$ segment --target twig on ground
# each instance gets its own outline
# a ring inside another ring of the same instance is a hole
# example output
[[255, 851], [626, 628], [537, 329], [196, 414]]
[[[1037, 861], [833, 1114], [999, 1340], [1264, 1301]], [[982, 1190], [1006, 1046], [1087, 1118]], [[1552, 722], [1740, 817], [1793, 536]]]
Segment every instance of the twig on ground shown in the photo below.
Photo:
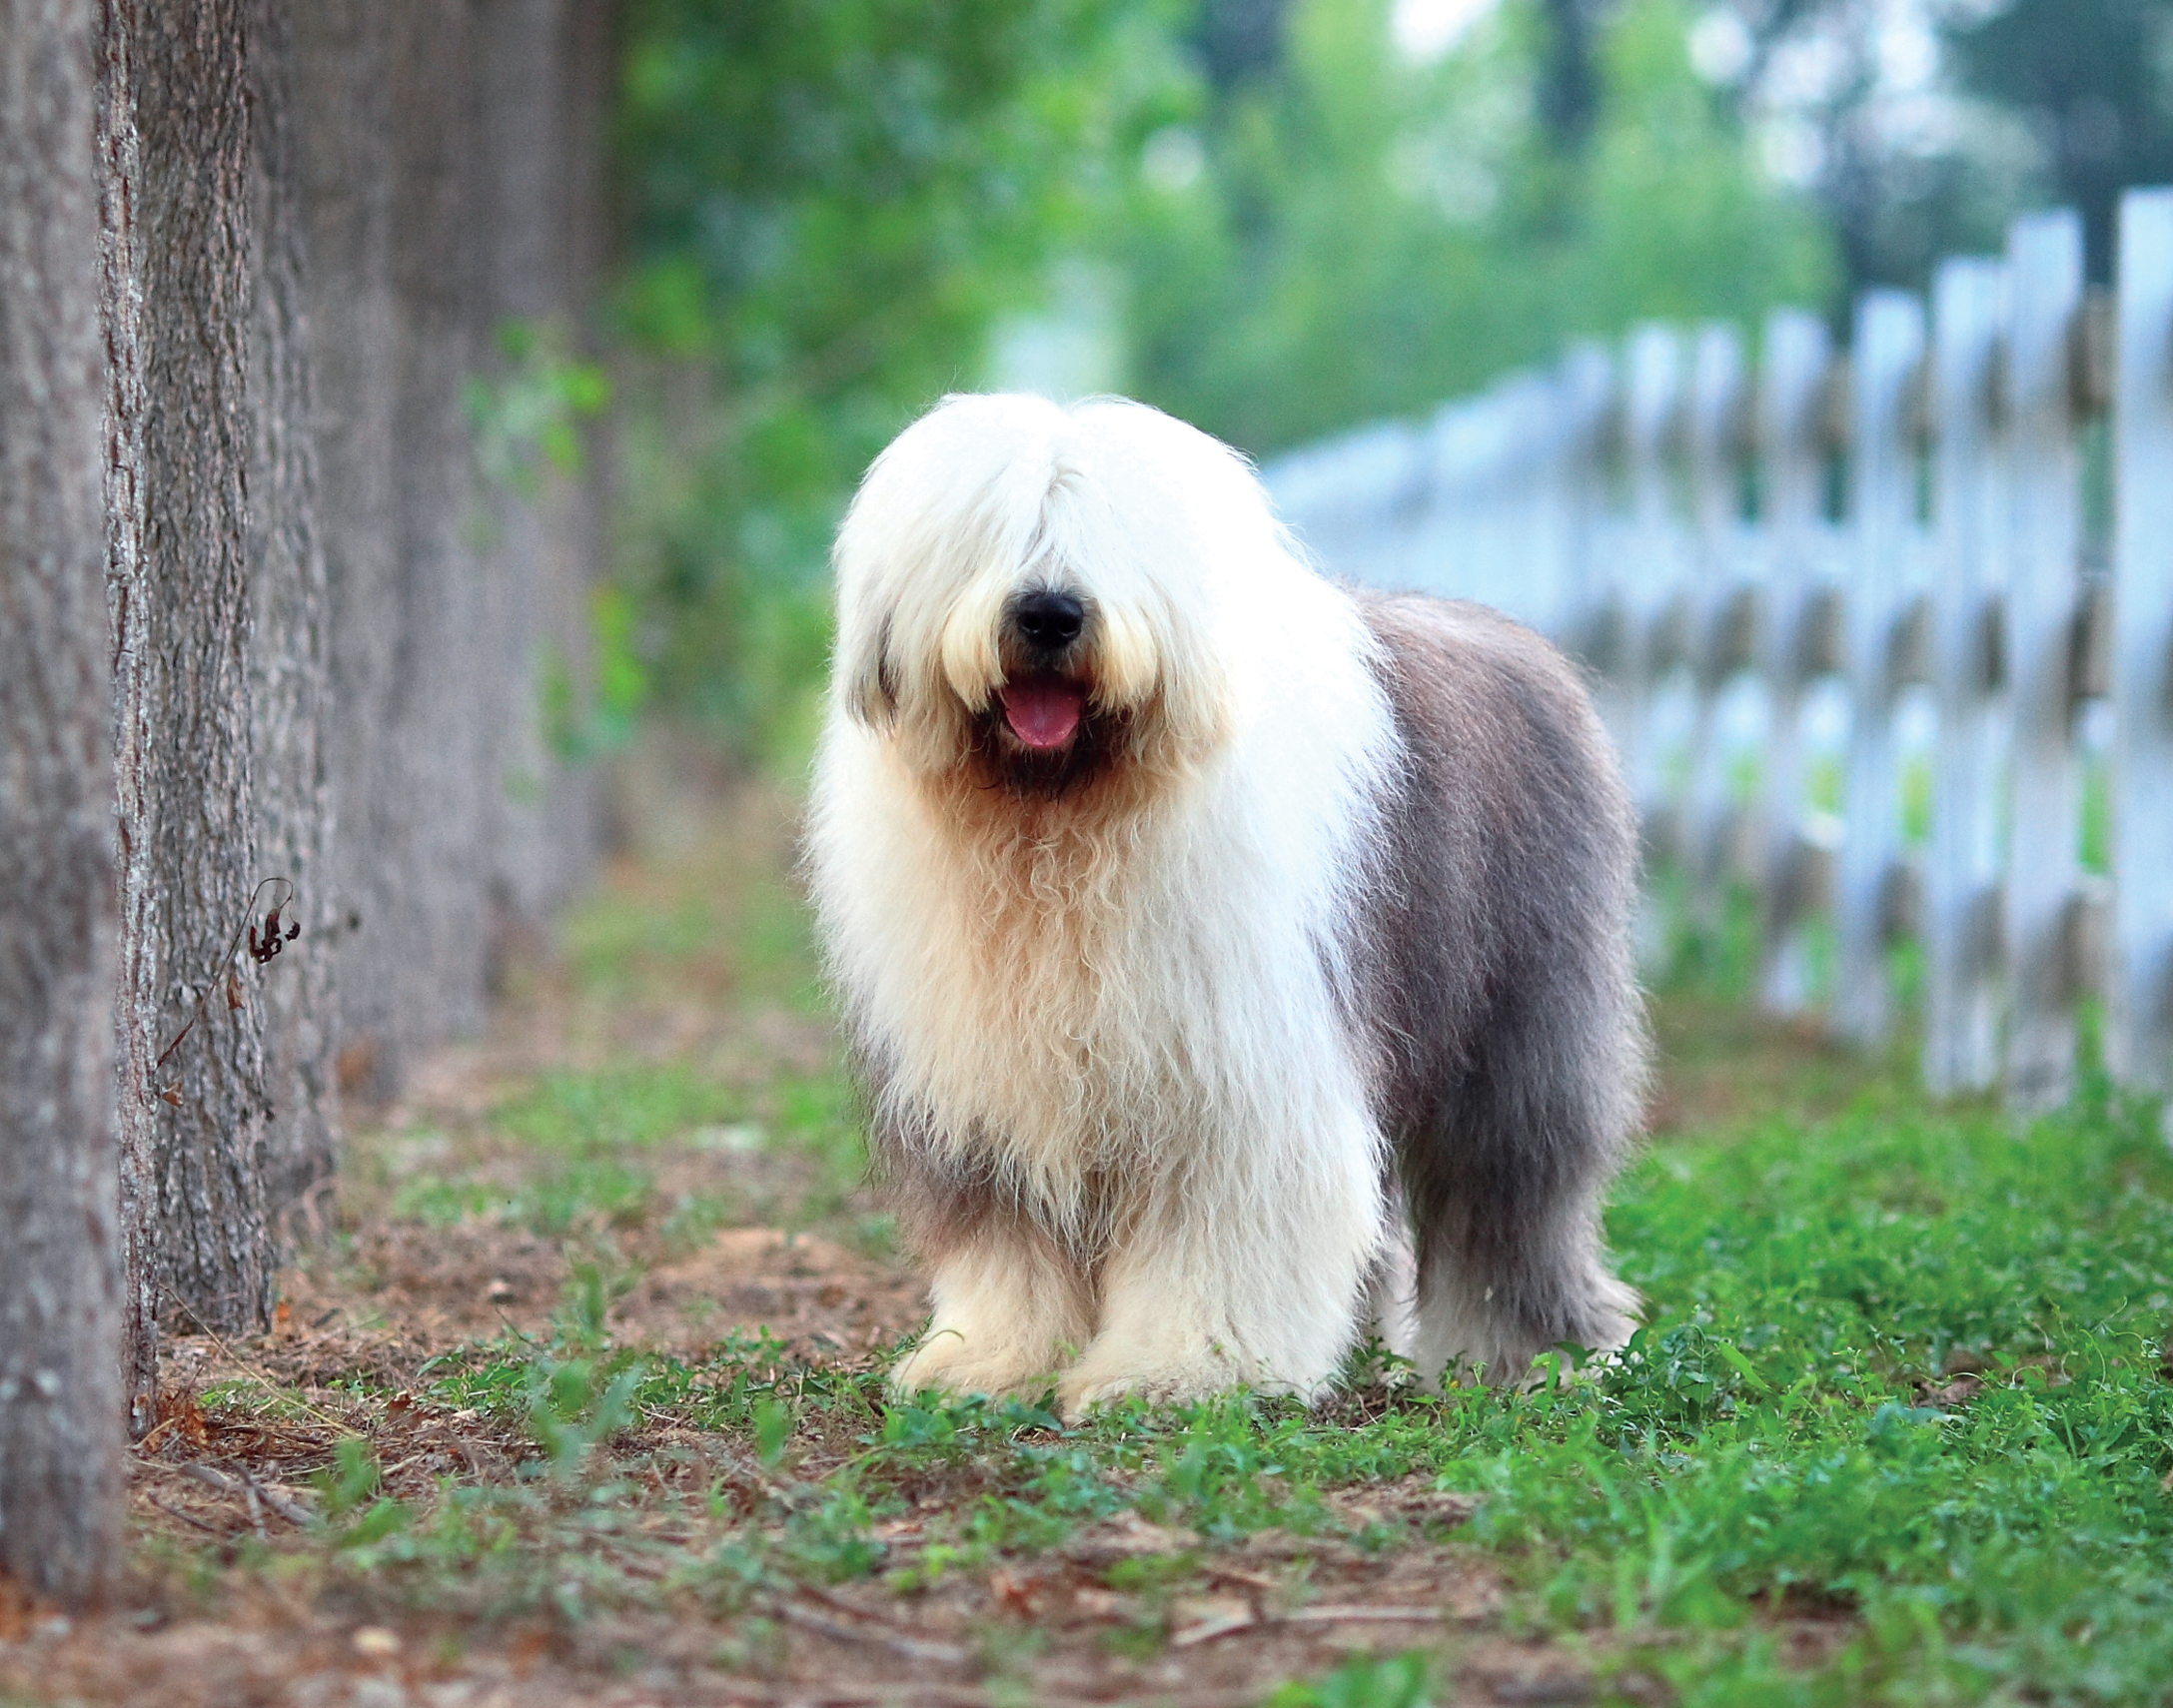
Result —
[[[979, 1687], [899, 1680], [860, 1684], [841, 1682], [771, 1684], [753, 1680], [723, 1679], [704, 1683], [705, 1699], [757, 1708], [778, 1705], [805, 1705], [809, 1708], [989, 1708], [1018, 1700], [1011, 1691], [993, 1692]], [[1168, 1708], [1256, 1708], [1261, 1699], [1259, 1690], [1164, 1692], [1154, 1698]], [[1039, 1696], [1033, 1698], [1038, 1708], [1108, 1708], [1100, 1699]]]
[[1340, 1605], [1303, 1608], [1271, 1617], [1286, 1623], [1351, 1623], [1384, 1622], [1442, 1623], [1445, 1616], [1440, 1608], [1431, 1608], [1384, 1605]]
[[[812, 1708], [982, 1708], [1018, 1700], [1014, 1692], [925, 1681], [899, 1680], [859, 1683], [841, 1681], [779, 1683], [734, 1678], [717, 1680], [704, 1686], [718, 1702], [750, 1705], [805, 1704]], [[1156, 1694], [1155, 1700], [1169, 1708], [1258, 1708], [1260, 1691], [1219, 1689], [1194, 1692], [1174, 1691]], [[1104, 1699], [1034, 1696], [1035, 1708], [1108, 1708]]]
[[1302, 1608], [1285, 1613], [1236, 1612], [1210, 1617], [1173, 1635], [1171, 1648], [1189, 1647], [1243, 1631], [1276, 1624], [1415, 1623], [1439, 1624], [1445, 1618], [1441, 1609], [1384, 1605], [1331, 1605]]
[[242, 1485], [239, 1479], [220, 1469], [203, 1463], [193, 1463], [179, 1467], [180, 1473], [225, 1493], [238, 1494], [242, 1492]]
[[300, 1528], [310, 1528], [316, 1517], [308, 1508], [244, 1470], [237, 1475], [202, 1462], [177, 1467], [180, 1473], [226, 1493], [244, 1495], [261, 1538], [267, 1539], [258, 1506], [259, 1500]]
[[1170, 1648], [1177, 1649], [1190, 1647], [1227, 1635], [1257, 1627], [1268, 1621], [1258, 1610], [1248, 1608], [1233, 1610], [1205, 1618], [1174, 1633], [1170, 1640]]
[[221, 1528], [167, 1503], [145, 1490], [144, 1498], [152, 1505], [170, 1516], [225, 1539], [227, 1533]]
[[243, 1488], [251, 1525], [259, 1541], [269, 1545], [270, 1537], [263, 1515], [263, 1507], [253, 1480], [244, 1479]]
[[880, 1624], [857, 1624], [790, 1601], [771, 1602], [771, 1610], [783, 1620], [837, 1640], [875, 1644], [892, 1650], [904, 1658], [948, 1665], [964, 1664], [970, 1652], [958, 1645], [908, 1636]]

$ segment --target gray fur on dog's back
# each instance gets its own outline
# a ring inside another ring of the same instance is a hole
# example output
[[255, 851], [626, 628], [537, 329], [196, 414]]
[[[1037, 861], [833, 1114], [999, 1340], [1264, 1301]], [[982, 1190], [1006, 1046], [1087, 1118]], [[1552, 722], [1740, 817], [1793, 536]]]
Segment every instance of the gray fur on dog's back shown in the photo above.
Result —
[[1381, 652], [1376, 671], [1393, 705], [1406, 763], [1383, 805], [1380, 858], [1358, 931], [1359, 1027], [1372, 1059], [1377, 1117], [1393, 1145], [1417, 1254], [1418, 1361], [1463, 1360], [1510, 1378], [1556, 1341], [1611, 1348], [1627, 1337], [1634, 1297], [1605, 1270], [1598, 1202], [1635, 1132], [1643, 1092], [1644, 1036], [1629, 941], [1637, 863], [1634, 819], [1609, 739], [1573, 666], [1542, 638], [1483, 606], [1415, 595], [1358, 595]]

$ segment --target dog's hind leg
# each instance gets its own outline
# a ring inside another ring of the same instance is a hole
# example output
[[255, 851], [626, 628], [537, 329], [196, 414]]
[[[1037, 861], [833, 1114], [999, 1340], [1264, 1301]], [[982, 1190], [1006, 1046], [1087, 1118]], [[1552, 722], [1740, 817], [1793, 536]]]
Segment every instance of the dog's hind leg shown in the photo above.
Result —
[[1362, 1330], [1376, 1336], [1385, 1350], [1401, 1358], [1416, 1361], [1418, 1348], [1417, 1283], [1416, 1252], [1409, 1228], [1409, 1221], [1400, 1189], [1395, 1189], [1386, 1219], [1386, 1234], [1369, 1275]]
[[1469, 1072], [1451, 1094], [1438, 1132], [1423, 1136], [1403, 1152], [1405, 1188], [1413, 1211], [1418, 1267], [1416, 1361], [1425, 1377], [1448, 1379], [1476, 1370], [1492, 1383], [1517, 1382], [1538, 1354], [1564, 1341], [1597, 1352], [1618, 1348], [1633, 1329], [1637, 1295], [1609, 1273], [1603, 1243], [1599, 1200], [1625, 1140], [1635, 1070], [1632, 1045], [1561, 1037], [1517, 1027], [1513, 1016], [1498, 1017]]
[[932, 1269], [932, 1323], [917, 1345], [892, 1371], [888, 1382], [893, 1392], [907, 1396], [925, 1388], [996, 1395], [1029, 1391], [1051, 1380], [1069, 1353], [1088, 1342], [1095, 1330], [1092, 1291], [1083, 1267], [1054, 1239], [1021, 1215], [988, 1214], [941, 1252]]

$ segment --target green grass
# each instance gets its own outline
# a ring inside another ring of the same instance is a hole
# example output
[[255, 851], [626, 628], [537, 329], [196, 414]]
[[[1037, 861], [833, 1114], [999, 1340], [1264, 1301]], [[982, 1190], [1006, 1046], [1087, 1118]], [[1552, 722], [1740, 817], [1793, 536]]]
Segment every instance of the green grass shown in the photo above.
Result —
[[[1581, 1370], [1553, 1363], [1530, 1390], [1416, 1394], [1376, 1351], [1353, 1358], [1350, 1391], [1316, 1412], [1244, 1393], [1181, 1409], [1124, 1408], [1068, 1429], [1037, 1399], [891, 1402], [866, 1363], [805, 1361], [765, 1334], [739, 1334], [697, 1361], [614, 1346], [607, 1305], [638, 1269], [594, 1229], [659, 1218], [664, 1244], [695, 1244], [734, 1213], [731, 1200], [655, 1191], [651, 1179], [706, 1128], [812, 1167], [767, 1218], [883, 1249], [886, 1234], [854, 1187], [864, 1156], [853, 1100], [837, 1073], [781, 1064], [731, 1087], [670, 1062], [543, 1074], [491, 1112], [490, 1131], [532, 1148], [538, 1165], [519, 1188], [419, 1174], [399, 1186], [394, 1213], [440, 1223], [491, 1215], [554, 1236], [580, 1259], [554, 1326], [438, 1356], [413, 1384], [426, 1407], [478, 1416], [527, 1455], [514, 1478], [389, 1498], [360, 1446], [326, 1472], [321, 1557], [340, 1595], [485, 1616], [539, 1609], [572, 1621], [621, 1605], [692, 1607], [717, 1624], [718, 1655], [758, 1668], [776, 1659], [775, 1606], [798, 1586], [856, 1581], [906, 1597], [1048, 1555], [1082, 1526], [1130, 1509], [1180, 1534], [1171, 1552], [1120, 1561], [1104, 1579], [1128, 1607], [1103, 1637], [1125, 1653], [1154, 1654], [1170, 1640], [1173, 1601], [1224, 1546], [1269, 1526], [1378, 1551], [1450, 1543], [1507, 1580], [1500, 1632], [1548, 1643], [1596, 1674], [1603, 1701], [1685, 1704], [2162, 1703], [2173, 1693], [2173, 1172], [2155, 1117], [2093, 1081], [2073, 1109], [2019, 1134], [1995, 1111], [1925, 1101], [1903, 1057], [1870, 1065], [1751, 1024], [1739, 1006], [1755, 971], [1755, 911], [1732, 891], [1714, 919], [1679, 942], [1659, 1028], [1686, 1116], [1618, 1187], [1608, 1225], [1623, 1272], [1647, 1297], [1647, 1322], [1618, 1362]], [[807, 986], [804, 922], [766, 878], [722, 899], [665, 941], [746, 1001], [799, 1013]], [[1263, 1697], [1274, 1708], [1411, 1708], [1461, 1697], [1455, 1645], [1351, 1660]], [[1414, 1474], [1479, 1502], [1456, 1529], [1352, 1521], [1335, 1492]], [[615, 994], [609, 966], [656, 943], [595, 906], [593, 986]], [[674, 1473], [670, 1429], [735, 1445], [742, 1472]], [[1032, 1672], [1001, 1646], [1035, 1637], [992, 1611], [982, 1625], [993, 1673]], [[919, 1535], [909, 1550], [884, 1539], [906, 1517]]]
[[416, 1219], [436, 1228], [450, 1227], [470, 1219], [493, 1220], [548, 1236], [563, 1235], [584, 1221], [627, 1227], [648, 1219], [653, 1185], [646, 1173], [607, 1162], [580, 1160], [543, 1173], [514, 1189], [497, 1188], [478, 1181], [424, 1175], [403, 1184], [391, 1203], [395, 1215]]
[[[2104, 1096], [2019, 1138], [1998, 1118], [1879, 1093], [1824, 1125], [1770, 1118], [1724, 1142], [1658, 1147], [1621, 1191], [1610, 1229], [1626, 1273], [1649, 1297], [1649, 1320], [1617, 1365], [1595, 1372], [1557, 1368], [1532, 1392], [1461, 1391], [1334, 1407], [1326, 1416], [1245, 1395], [1177, 1411], [1125, 1410], [1067, 1431], [1041, 1403], [885, 1403], [874, 1375], [790, 1363], [774, 1342], [740, 1340], [704, 1363], [635, 1362], [576, 1329], [552, 1352], [507, 1345], [439, 1373], [432, 1398], [535, 1423], [540, 1484], [600, 1436], [593, 1417], [608, 1406], [742, 1438], [779, 1476], [779, 1506], [684, 1573], [719, 1605], [737, 1605], [770, 1574], [829, 1582], [888, 1571], [874, 1525], [932, 1485], [956, 1491], [936, 1536], [896, 1588], [1057, 1546], [1079, 1523], [1129, 1507], [1217, 1544], [1274, 1524], [1305, 1534], [1333, 1526], [1325, 1490], [1419, 1471], [1483, 1499], [1461, 1534], [1510, 1574], [1512, 1629], [1592, 1644], [1605, 1679], [1664, 1683], [1681, 1703], [2158, 1702], [2173, 1681], [2173, 1387], [2165, 1364], [2173, 1307], [2173, 1168], [2149, 1118]], [[427, 1545], [486, 1560], [508, 1535], [503, 1493], [447, 1506], [426, 1533], [372, 1536], [375, 1564]], [[1426, 1699], [1421, 1661], [1358, 1662], [1279, 1703], [1415, 1703]], [[1771, 1630], [1776, 1611], [1842, 1619], [1845, 1639], [1816, 1667], [1790, 1671]]]
[[650, 1146], [681, 1137], [700, 1126], [730, 1123], [744, 1118], [744, 1100], [678, 1062], [585, 1072], [562, 1071], [543, 1073], [519, 1095], [494, 1110], [491, 1124], [508, 1136], [544, 1149], [583, 1154], [622, 1148]]

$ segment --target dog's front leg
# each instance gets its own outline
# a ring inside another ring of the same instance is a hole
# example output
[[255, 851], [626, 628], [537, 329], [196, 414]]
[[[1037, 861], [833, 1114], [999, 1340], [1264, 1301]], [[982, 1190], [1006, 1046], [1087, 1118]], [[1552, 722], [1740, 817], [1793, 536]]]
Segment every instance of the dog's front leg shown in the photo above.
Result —
[[1241, 1383], [1312, 1399], [1328, 1386], [1353, 1340], [1368, 1281], [1383, 1234], [1383, 1206], [1372, 1157], [1360, 1144], [1345, 1169], [1327, 1169], [1316, 1155], [1301, 1190], [1224, 1192], [1199, 1179], [1163, 1186], [1129, 1226], [1101, 1270], [1101, 1330], [1058, 1384], [1060, 1406], [1073, 1419], [1098, 1403], [1132, 1393], [1160, 1402], [1194, 1401]]
[[934, 1257], [932, 1282], [933, 1316], [926, 1334], [889, 1375], [892, 1392], [907, 1396], [929, 1387], [955, 1393], [1010, 1394], [1029, 1390], [1051, 1379], [1067, 1354], [1089, 1341], [1094, 1327], [1093, 1298], [1084, 1271], [1056, 1241], [1021, 1217], [990, 1217], [945, 1247]]

